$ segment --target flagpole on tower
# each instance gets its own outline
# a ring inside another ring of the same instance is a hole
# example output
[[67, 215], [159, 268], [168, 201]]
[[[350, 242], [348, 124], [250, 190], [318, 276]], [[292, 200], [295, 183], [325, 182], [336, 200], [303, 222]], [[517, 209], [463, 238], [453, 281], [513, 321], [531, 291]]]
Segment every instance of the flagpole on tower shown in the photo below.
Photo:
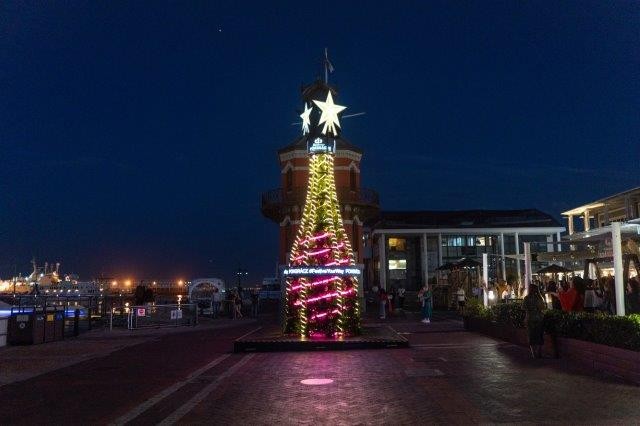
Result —
[[328, 56], [328, 48], [325, 47], [324, 69], [325, 73], [325, 83], [328, 84], [328, 74], [333, 72], [334, 68], [331, 62], [329, 61]]

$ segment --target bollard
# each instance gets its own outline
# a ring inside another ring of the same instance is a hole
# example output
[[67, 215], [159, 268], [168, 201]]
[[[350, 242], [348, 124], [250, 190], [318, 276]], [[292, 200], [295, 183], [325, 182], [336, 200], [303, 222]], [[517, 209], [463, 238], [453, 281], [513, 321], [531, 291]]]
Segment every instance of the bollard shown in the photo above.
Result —
[[113, 310], [111, 310], [110, 313], [109, 318], [110, 316], [109, 323], [109, 330], [112, 331], [113, 327]]
[[74, 314], [74, 336], [79, 336], [79, 327], [80, 311], [79, 309], [75, 309]]

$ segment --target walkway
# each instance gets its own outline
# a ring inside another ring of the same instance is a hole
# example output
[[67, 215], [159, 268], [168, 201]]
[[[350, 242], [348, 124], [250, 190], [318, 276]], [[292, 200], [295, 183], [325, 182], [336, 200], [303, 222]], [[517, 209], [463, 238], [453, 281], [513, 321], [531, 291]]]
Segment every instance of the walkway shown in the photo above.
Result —
[[[255, 324], [245, 323], [232, 328], [199, 331], [170, 335], [115, 351], [108, 355], [24, 381], [0, 387], [0, 397], [4, 405], [2, 423], [91, 423], [172, 424], [402, 424], [436, 423], [440, 424], [513, 423], [634, 423], [640, 416], [640, 407], [637, 403], [638, 388], [608, 378], [591, 376], [567, 369], [559, 359], [530, 360], [522, 348], [462, 330], [461, 322], [448, 315], [439, 315], [432, 324], [424, 325], [411, 319], [393, 319], [386, 321], [411, 340], [412, 348], [406, 349], [333, 352], [230, 354], [232, 339], [256, 328]], [[304, 379], [330, 379], [331, 383], [319, 385], [301, 384]]]

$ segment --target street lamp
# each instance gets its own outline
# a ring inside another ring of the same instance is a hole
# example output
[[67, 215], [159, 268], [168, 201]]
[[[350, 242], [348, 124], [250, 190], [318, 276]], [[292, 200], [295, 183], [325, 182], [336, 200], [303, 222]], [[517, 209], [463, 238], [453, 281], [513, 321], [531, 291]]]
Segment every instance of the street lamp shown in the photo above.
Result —
[[248, 272], [247, 271], [242, 269], [239, 267], [236, 274], [237, 276], [238, 283], [238, 287], [241, 287], [242, 277], [246, 277], [248, 274]]

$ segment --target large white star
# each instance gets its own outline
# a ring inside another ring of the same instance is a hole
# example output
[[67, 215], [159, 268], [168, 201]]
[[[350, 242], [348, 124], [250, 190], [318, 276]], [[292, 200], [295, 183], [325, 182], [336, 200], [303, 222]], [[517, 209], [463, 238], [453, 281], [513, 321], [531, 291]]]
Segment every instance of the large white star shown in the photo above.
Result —
[[322, 132], [324, 134], [333, 133], [334, 136], [337, 135], [336, 129], [336, 125], [340, 127], [339, 119], [337, 115], [347, 107], [334, 104], [331, 93], [331, 91], [329, 91], [325, 102], [319, 101], [314, 100], [313, 102], [321, 109], [321, 115], [320, 119], [319, 124], [325, 123]]
[[313, 108], [309, 108], [307, 103], [305, 101], [305, 109], [303, 113], [299, 115], [302, 119], [302, 131], [303, 135], [308, 134], [309, 132], [310, 118], [310, 114]]

